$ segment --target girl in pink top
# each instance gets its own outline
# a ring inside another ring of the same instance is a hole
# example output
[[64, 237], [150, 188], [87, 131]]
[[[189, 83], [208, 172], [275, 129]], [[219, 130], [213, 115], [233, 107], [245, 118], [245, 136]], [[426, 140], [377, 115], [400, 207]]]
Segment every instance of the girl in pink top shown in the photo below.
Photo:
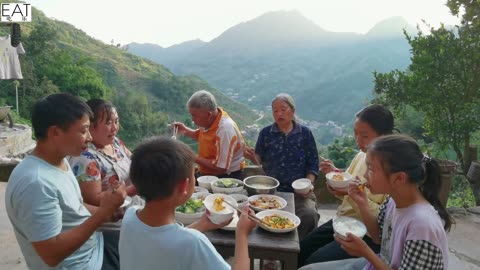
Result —
[[440, 171], [438, 163], [430, 157], [423, 155], [417, 143], [409, 137], [402, 135], [390, 135], [378, 138], [368, 147], [366, 161], [368, 170], [365, 175], [367, 185], [372, 193], [382, 193], [391, 195], [381, 207], [378, 217], [369, 212], [366, 195], [359, 187], [357, 182], [349, 185], [349, 195], [359, 206], [362, 217], [373, 240], [381, 245], [380, 254], [376, 254], [367, 246], [363, 240], [349, 233], [346, 240], [336, 239], [350, 255], [363, 257], [369, 262], [363, 269], [448, 269], [448, 253], [447, 240], [445, 231], [449, 231], [453, 221], [439, 200], [438, 196], [441, 186]]

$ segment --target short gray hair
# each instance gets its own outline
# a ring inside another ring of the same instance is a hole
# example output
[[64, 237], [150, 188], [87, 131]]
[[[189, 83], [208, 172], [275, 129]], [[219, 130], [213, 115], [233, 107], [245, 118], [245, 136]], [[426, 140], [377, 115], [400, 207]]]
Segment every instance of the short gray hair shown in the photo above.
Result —
[[295, 110], [295, 102], [293, 98], [288, 94], [284, 93], [279, 93], [272, 101], [272, 105], [273, 107], [273, 103], [277, 101], [284, 101], [291, 109]]
[[201, 90], [196, 92], [191, 96], [187, 102], [187, 107], [189, 108], [202, 109], [206, 109], [210, 111], [214, 111], [217, 110], [217, 105], [215, 97], [209, 92], [205, 90]]

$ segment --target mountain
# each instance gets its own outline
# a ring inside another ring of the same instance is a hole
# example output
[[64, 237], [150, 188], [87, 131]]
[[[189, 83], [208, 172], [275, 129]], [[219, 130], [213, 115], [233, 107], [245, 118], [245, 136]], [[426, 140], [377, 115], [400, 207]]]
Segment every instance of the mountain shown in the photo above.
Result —
[[167, 48], [164, 48], [155, 44], [148, 44], [130, 43], [127, 48], [129, 52], [135, 54], [151, 60], [157, 63], [161, 63], [166, 66], [176, 62], [180, 58], [190, 53], [206, 44], [206, 42], [196, 39], [198, 40], [193, 40], [174, 45]]
[[[23, 118], [29, 120], [31, 105], [40, 97], [57, 92], [69, 92], [86, 100], [99, 97], [111, 100], [117, 106], [121, 120], [120, 137], [130, 146], [136, 145], [145, 137], [170, 133], [166, 124], [175, 121], [182, 121], [191, 127], [191, 119], [185, 105], [192, 92], [202, 89], [212, 91], [221, 106], [225, 108], [241, 128], [252, 123], [259, 116], [246, 106], [238, 103], [221, 93], [204, 80], [194, 75], [183, 76], [174, 74], [163, 66], [141, 57], [132, 54], [119, 47], [105, 44], [89, 36], [69, 23], [47, 18], [39, 9], [33, 8], [33, 21], [22, 25], [22, 42], [27, 54], [20, 58], [24, 80], [20, 80], [20, 113]], [[0, 84], [0, 106], [6, 104], [15, 104], [15, 91], [11, 92], [11, 84]], [[173, 48], [182, 53], [188, 52], [188, 46], [202, 43], [198, 41]], [[10, 29], [0, 28], [0, 35], [7, 35]], [[157, 48], [150, 46], [153, 51]]]
[[417, 29], [409, 24], [403, 17], [396, 16], [398, 17], [392, 17], [384, 20], [378, 23], [371, 29], [367, 32], [366, 36], [370, 38], [386, 38], [399, 37], [399, 36], [403, 37], [403, 29], [409, 34], [413, 34], [417, 33]]
[[[280, 92], [291, 93], [297, 102], [297, 114], [304, 119], [325, 122], [329, 120], [345, 124], [350, 124], [355, 113], [371, 98], [373, 85], [373, 71], [384, 72], [397, 68], [402, 70], [409, 65], [409, 46], [402, 33], [404, 27], [409, 31], [413, 28], [400, 17], [391, 18], [377, 24], [365, 35], [353, 33], [339, 33], [326, 31], [296, 11], [279, 11], [268, 13], [246, 22], [233, 26], [211, 41], [173, 60], [166, 62], [158, 61], [177, 74], [195, 74], [205, 79], [218, 89], [240, 101], [258, 110], [268, 110], [273, 97]], [[141, 46], [137, 46], [136, 54], [148, 57]]]

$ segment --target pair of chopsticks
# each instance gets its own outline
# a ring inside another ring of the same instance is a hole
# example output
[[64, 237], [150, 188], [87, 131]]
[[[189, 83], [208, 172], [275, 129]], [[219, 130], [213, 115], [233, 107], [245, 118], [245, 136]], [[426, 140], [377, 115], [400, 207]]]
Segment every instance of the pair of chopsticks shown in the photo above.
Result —
[[171, 138], [173, 139], [177, 139], [178, 129], [178, 127], [172, 123], [173, 124], [168, 124], [167, 126], [172, 128], [173, 134]]
[[250, 215], [250, 213], [247, 213], [238, 207], [233, 205], [227, 201], [225, 200], [223, 200], [224, 202], [241, 213], [243, 215], [247, 215], [248, 218], [258, 224], [263, 224], [265, 226], [269, 227], [267, 223], [257, 217], [253, 215]]

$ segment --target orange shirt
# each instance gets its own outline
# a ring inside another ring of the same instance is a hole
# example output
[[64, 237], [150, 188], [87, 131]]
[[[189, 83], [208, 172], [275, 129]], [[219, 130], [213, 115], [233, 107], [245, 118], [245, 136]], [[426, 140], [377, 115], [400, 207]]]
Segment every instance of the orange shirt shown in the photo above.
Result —
[[[213, 160], [213, 164], [217, 167], [226, 169], [228, 173], [240, 170], [245, 166], [245, 161], [243, 155], [243, 138], [236, 123], [230, 118], [226, 112], [219, 108], [220, 113], [208, 129], [200, 128], [198, 137], [199, 147], [198, 155], [202, 158]], [[202, 166], [199, 166], [199, 172], [204, 175], [213, 174], [214, 172]]]

